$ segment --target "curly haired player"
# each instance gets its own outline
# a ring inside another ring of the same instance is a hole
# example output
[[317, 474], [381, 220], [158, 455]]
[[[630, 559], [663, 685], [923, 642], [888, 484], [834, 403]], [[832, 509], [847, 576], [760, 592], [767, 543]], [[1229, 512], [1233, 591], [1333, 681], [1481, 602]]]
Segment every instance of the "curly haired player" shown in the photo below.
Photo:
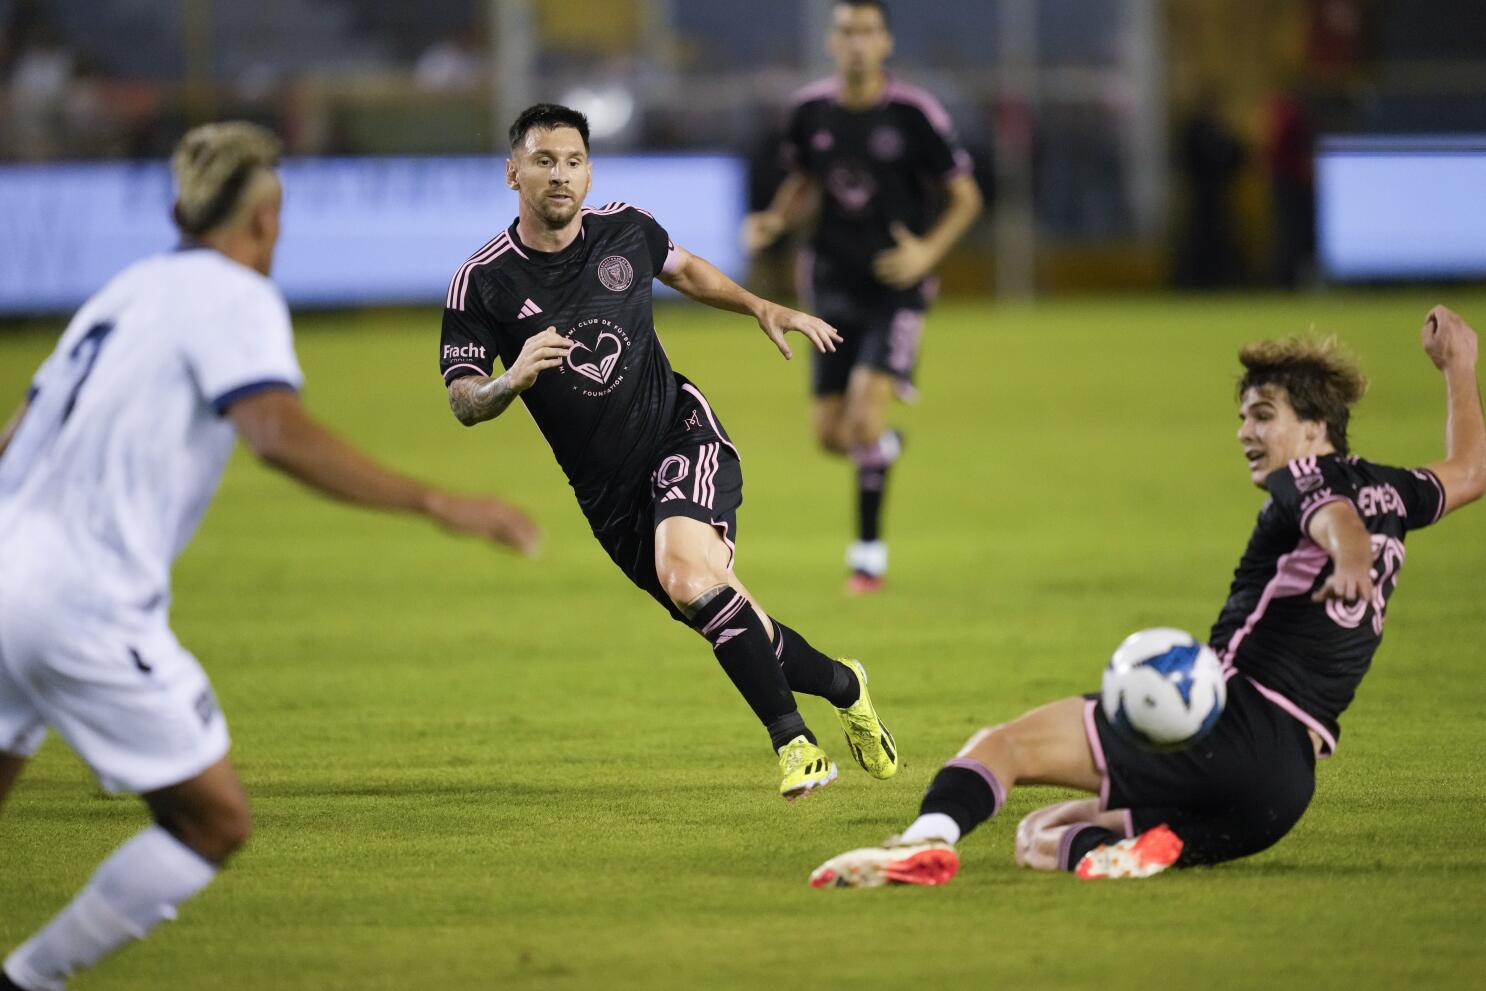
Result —
[[1365, 378], [1334, 341], [1266, 341], [1243, 348], [1238, 437], [1252, 482], [1269, 493], [1208, 642], [1224, 661], [1229, 701], [1213, 732], [1181, 753], [1159, 753], [1136, 747], [1114, 730], [1093, 698], [1059, 700], [975, 735], [932, 781], [913, 825], [883, 846], [852, 851], [827, 861], [810, 876], [813, 886], [872, 886], [889, 882], [939, 884], [959, 868], [953, 844], [1002, 808], [1009, 789], [1026, 783], [1072, 787], [1098, 796], [1043, 808], [1024, 818], [1016, 833], [1016, 859], [1036, 869], [1076, 871], [1083, 878], [1148, 876], [1172, 866], [1211, 864], [1252, 855], [1273, 845], [1297, 823], [1313, 797], [1315, 760], [1335, 752], [1340, 717], [1351, 702], [1382, 637], [1386, 607], [1403, 564], [1405, 536], [1480, 497], [1486, 488], [1486, 434], [1477, 382], [1478, 338], [1458, 314], [1436, 306], [1421, 329], [1423, 349], [1443, 375], [1447, 393], [1446, 457], [1426, 467], [1410, 470], [1379, 465], [1348, 454], [1349, 411], [1366, 390]]

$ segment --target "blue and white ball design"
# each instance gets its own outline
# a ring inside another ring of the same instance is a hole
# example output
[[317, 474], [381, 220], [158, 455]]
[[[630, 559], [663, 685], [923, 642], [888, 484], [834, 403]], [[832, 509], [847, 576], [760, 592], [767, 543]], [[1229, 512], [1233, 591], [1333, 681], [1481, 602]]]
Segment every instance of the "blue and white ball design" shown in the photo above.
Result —
[[1132, 634], [1116, 649], [1104, 673], [1102, 684], [1102, 708], [1110, 723], [1139, 742], [1160, 750], [1182, 750], [1212, 730], [1220, 717], [1226, 701], [1226, 682], [1218, 655], [1187, 632], [1171, 628], [1152, 628]]

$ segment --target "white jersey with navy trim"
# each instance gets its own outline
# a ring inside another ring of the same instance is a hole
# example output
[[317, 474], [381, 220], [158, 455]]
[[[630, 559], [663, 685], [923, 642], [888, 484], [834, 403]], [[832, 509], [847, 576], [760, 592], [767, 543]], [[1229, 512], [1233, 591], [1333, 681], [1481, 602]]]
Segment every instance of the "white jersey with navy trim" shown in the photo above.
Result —
[[234, 444], [234, 428], [221, 415], [234, 400], [268, 388], [298, 389], [302, 383], [287, 307], [279, 290], [266, 278], [211, 249], [197, 248], [150, 257], [125, 269], [82, 306], [34, 377], [29, 408], [0, 461], [0, 558], [6, 578], [25, 582], [28, 570], [64, 568], [86, 578], [86, 593], [93, 601], [145, 606], [166, 600], [171, 564], [193, 535], [216, 488]]

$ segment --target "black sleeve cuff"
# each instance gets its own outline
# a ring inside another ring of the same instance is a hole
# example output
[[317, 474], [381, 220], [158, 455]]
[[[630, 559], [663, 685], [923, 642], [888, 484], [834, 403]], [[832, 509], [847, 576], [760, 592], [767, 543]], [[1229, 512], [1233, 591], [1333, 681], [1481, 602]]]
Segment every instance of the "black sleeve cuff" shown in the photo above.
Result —
[[266, 391], [280, 389], [297, 392], [297, 387], [288, 381], [280, 379], [265, 379], [241, 385], [231, 389], [212, 400], [212, 405], [219, 416], [225, 415], [229, 407], [234, 403], [253, 395]]

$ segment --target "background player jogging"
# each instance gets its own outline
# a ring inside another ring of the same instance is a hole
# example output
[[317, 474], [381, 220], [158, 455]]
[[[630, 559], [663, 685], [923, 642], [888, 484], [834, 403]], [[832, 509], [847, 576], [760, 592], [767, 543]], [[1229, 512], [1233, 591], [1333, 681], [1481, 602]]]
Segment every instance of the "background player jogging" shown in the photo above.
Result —
[[538, 534], [530, 519], [496, 500], [454, 496], [381, 468], [308, 417], [297, 398], [300, 376], [285, 300], [268, 278], [280, 229], [279, 141], [254, 124], [225, 124], [200, 127], [185, 135], [171, 162], [178, 192], [173, 216], [183, 238], [180, 249], [138, 262], [120, 273], [80, 309], [35, 377], [28, 401], [0, 434], [0, 802], [51, 727], [84, 759], [107, 791], [141, 793], [156, 823], [114, 850], [68, 907], [5, 959], [0, 989], [58, 991], [72, 973], [148, 932], [212, 879], [251, 832], [247, 799], [228, 755], [228, 734], [206, 674], [169, 629], [170, 570], [206, 510], [238, 435], [265, 462], [332, 497], [359, 505], [424, 514], [452, 529], [534, 551]]
[[1030, 814], [1017, 828], [1016, 859], [1034, 869], [1075, 871], [1084, 878], [1148, 876], [1172, 866], [1212, 864], [1252, 855], [1273, 845], [1298, 822], [1313, 796], [1315, 761], [1336, 751], [1340, 717], [1351, 702], [1381, 640], [1387, 604], [1399, 578], [1406, 535], [1479, 498], [1486, 489], [1486, 430], [1477, 386], [1477, 336], [1454, 312], [1436, 306], [1420, 331], [1424, 350], [1444, 376], [1447, 397], [1446, 458], [1424, 468], [1408, 470], [1375, 464], [1348, 454], [1348, 416], [1367, 386], [1362, 374], [1333, 341], [1263, 341], [1241, 350], [1239, 439], [1252, 482], [1268, 494], [1208, 642], [1224, 662], [1228, 702], [1213, 731], [1179, 753], [1161, 753], [1136, 746], [1110, 724], [1096, 699], [1071, 698], [1043, 706], [1007, 724], [980, 731], [933, 779], [914, 824], [884, 846], [850, 851], [822, 864], [810, 878], [814, 886], [874, 886], [891, 881], [926, 884], [947, 882], [959, 865], [952, 845], [1002, 808], [1009, 789], [1022, 784], [1058, 785], [1096, 793], [1099, 797], [1061, 803]]
[[[593, 210], [582, 206], [591, 184], [587, 119], [569, 108], [541, 103], [524, 111], [511, 126], [506, 178], [519, 200], [518, 218], [457, 270], [451, 282], [443, 320], [441, 363], [452, 410], [466, 426], [494, 418], [520, 395], [564, 471], [596, 538], [629, 579], [708, 640], [721, 666], [767, 730], [781, 766], [780, 794], [789, 800], [830, 783], [838, 772], [798, 713], [792, 691], [826, 697], [836, 707], [856, 761], [873, 776], [886, 779], [898, 770], [896, 747], [872, 706], [860, 663], [830, 659], [757, 605], [732, 571], [742, 479], [738, 453], [700, 389], [672, 369], [656, 335], [650, 290], [654, 278], [709, 306], [751, 315], [787, 359], [786, 332], [799, 332], [821, 351], [833, 349], [838, 335], [820, 319], [765, 301], [744, 290], [705, 260], [674, 244], [649, 212], [618, 202]], [[493, 376], [497, 357], [506, 371]]]
[[901, 435], [887, 426], [893, 394], [911, 395], [926, 310], [935, 291], [933, 271], [980, 213], [983, 200], [947, 113], [928, 92], [887, 76], [882, 66], [894, 47], [885, 5], [877, 0], [841, 0], [835, 4], [827, 48], [836, 65], [835, 77], [802, 89], [789, 116], [781, 153], [788, 173], [769, 208], [746, 218], [743, 237], [749, 251], [760, 251], [815, 213], [816, 225], [809, 247], [801, 256], [799, 292], [806, 305], [841, 332], [841, 347], [815, 356], [813, 422], [819, 444], [828, 453], [851, 457], [857, 469], [857, 539], [847, 546], [847, 591], [858, 594], [880, 589], [889, 558], [881, 524], [887, 477], [903, 448]]

